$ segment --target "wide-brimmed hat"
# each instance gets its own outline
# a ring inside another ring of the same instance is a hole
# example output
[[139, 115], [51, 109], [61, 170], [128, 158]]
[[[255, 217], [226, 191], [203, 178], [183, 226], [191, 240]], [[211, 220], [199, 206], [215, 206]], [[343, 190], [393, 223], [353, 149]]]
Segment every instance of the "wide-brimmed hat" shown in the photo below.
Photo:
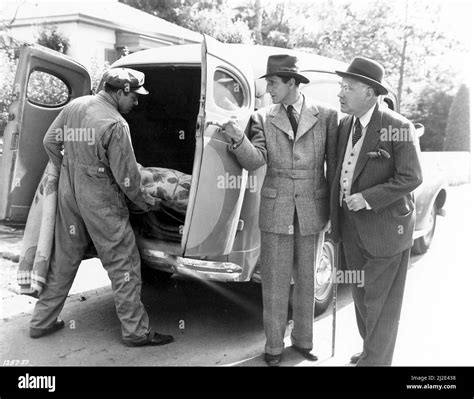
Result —
[[384, 69], [382, 65], [375, 61], [364, 57], [354, 57], [346, 71], [335, 71], [336, 74], [342, 77], [347, 77], [355, 79], [364, 83], [377, 89], [378, 93], [384, 95], [388, 94], [388, 90], [382, 83], [384, 75]]
[[267, 69], [266, 74], [259, 78], [264, 78], [277, 75], [280, 76], [284, 76], [296, 78], [302, 83], [309, 83], [309, 79], [299, 73], [298, 61], [297, 57], [284, 54], [274, 55], [269, 56], [267, 64]]
[[143, 87], [145, 79], [145, 75], [141, 72], [133, 69], [127, 68], [112, 68], [105, 72], [103, 78], [104, 82], [109, 84], [114, 87], [124, 90], [125, 93], [134, 92], [138, 94], [145, 95], [150, 93]]

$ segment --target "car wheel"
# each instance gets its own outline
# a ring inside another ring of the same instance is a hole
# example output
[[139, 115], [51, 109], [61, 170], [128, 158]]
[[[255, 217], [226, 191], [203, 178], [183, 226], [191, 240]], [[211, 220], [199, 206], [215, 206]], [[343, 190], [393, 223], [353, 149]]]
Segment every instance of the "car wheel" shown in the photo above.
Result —
[[314, 281], [314, 315], [315, 317], [325, 312], [332, 300], [332, 294], [334, 281], [333, 276], [336, 263], [336, 249], [334, 243], [331, 241], [325, 241], [323, 245], [322, 253], [318, 262], [315, 266]]
[[429, 230], [426, 235], [423, 236], [416, 239], [413, 246], [412, 251], [417, 254], [425, 254], [431, 245], [434, 236], [436, 225], [437, 209], [434, 203], [430, 210], [429, 219]]

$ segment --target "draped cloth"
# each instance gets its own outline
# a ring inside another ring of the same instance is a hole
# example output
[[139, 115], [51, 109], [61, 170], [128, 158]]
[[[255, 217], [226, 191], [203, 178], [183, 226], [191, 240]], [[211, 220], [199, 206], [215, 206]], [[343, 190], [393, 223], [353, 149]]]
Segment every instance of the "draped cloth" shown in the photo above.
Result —
[[54, 239], [55, 222], [56, 214], [59, 169], [50, 161], [47, 165], [35, 194], [28, 217], [23, 238], [22, 247], [17, 274], [17, 281], [20, 286], [20, 293], [33, 296], [38, 297], [42, 290], [46, 281]]
[[[29, 295], [38, 298], [46, 282], [54, 240], [59, 174], [59, 170], [53, 163], [49, 162], [46, 167], [35, 194], [29, 213], [25, 229], [17, 274], [17, 282], [20, 287], [21, 294]], [[172, 169], [153, 167], [144, 167], [138, 163], [141, 176], [141, 184], [153, 197], [161, 199], [163, 207], [173, 210], [178, 215], [185, 216], [188, 202], [191, 182], [191, 176]], [[154, 228], [156, 224], [154, 212], [149, 212], [143, 215], [143, 222]], [[134, 207], [130, 202], [129, 207], [133, 213]]]

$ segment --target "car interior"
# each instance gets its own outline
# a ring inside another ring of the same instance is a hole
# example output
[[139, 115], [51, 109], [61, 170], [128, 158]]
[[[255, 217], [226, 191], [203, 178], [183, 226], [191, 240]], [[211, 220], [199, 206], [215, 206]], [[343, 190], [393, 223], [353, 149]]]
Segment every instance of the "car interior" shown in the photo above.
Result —
[[[140, 70], [146, 74], [145, 86], [150, 94], [139, 97], [139, 105], [131, 112], [124, 116], [129, 124], [131, 136], [137, 162], [146, 167], [155, 167], [172, 169], [187, 174], [192, 174], [196, 141], [195, 136], [196, 123], [199, 109], [201, 74], [200, 68], [170, 66], [138, 68], [133, 68]], [[143, 214], [134, 214], [131, 218], [132, 223], [142, 234], [163, 240], [180, 242], [185, 217], [164, 206], [162, 210]]]

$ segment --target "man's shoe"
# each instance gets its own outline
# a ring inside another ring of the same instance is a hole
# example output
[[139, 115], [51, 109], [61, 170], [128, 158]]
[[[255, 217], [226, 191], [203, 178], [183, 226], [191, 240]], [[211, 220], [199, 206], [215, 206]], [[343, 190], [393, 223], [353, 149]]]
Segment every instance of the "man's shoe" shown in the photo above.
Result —
[[350, 364], [357, 364], [357, 363], [361, 358], [363, 356], [363, 352], [359, 352], [361, 353], [357, 353], [352, 356], [351, 356], [350, 360]]
[[273, 355], [266, 353], [265, 352], [264, 359], [268, 366], [272, 367], [279, 366], [281, 362], [282, 356], [281, 354], [277, 355]]
[[61, 329], [65, 326], [65, 324], [63, 320], [56, 320], [52, 326], [48, 328], [44, 329], [40, 329], [30, 328], [30, 337], [33, 338], [39, 338], [53, 333]]
[[125, 340], [123, 341], [125, 345], [130, 347], [151, 346], [155, 346], [164, 345], [173, 342], [174, 340], [173, 336], [160, 334], [157, 332], [150, 332], [145, 339], [139, 341], [135, 341]]
[[316, 361], [318, 360], [318, 356], [314, 353], [312, 349], [307, 349], [292, 345], [293, 349], [295, 350], [299, 353], [305, 358], [310, 361]]

